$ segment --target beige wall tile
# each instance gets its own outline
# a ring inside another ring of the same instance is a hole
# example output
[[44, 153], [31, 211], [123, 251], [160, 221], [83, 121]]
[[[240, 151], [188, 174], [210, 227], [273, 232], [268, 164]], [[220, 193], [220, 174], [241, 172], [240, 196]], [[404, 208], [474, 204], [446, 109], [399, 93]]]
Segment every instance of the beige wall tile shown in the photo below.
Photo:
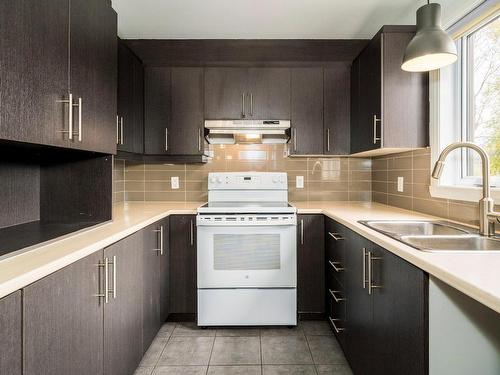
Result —
[[372, 190], [371, 183], [370, 181], [352, 181], [348, 182], [348, 190], [351, 191], [370, 191]]
[[430, 200], [414, 198], [413, 203], [414, 210], [417, 211], [428, 214], [433, 215], [439, 216], [444, 218], [448, 218], [448, 205], [447, 201]]
[[145, 190], [145, 182], [143, 181], [127, 181], [129, 180], [125, 181], [125, 191], [130, 192], [144, 192]]
[[189, 202], [204, 202], [208, 201], [208, 193], [205, 191], [187, 191], [186, 194], [186, 201]]
[[308, 197], [307, 190], [289, 190], [288, 195], [288, 197], [289, 201], [294, 202], [298, 202], [307, 201], [308, 199]]
[[309, 201], [347, 201], [349, 197], [347, 191], [343, 192], [309, 192], [309, 198], [308, 196]]
[[179, 181], [185, 180], [185, 172], [183, 171], [156, 171], [149, 170], [145, 171], [145, 180], [150, 181], [170, 181], [172, 176], [173, 177], [179, 177]]
[[377, 192], [386, 193], [387, 193], [388, 189], [388, 184], [389, 183], [385, 182], [372, 181], [372, 190]]
[[148, 171], [184, 171], [185, 169], [185, 164], [169, 164], [151, 163], [147, 163], [149, 164], [145, 164], [145, 170]]
[[386, 170], [375, 170], [377, 171], [372, 171], [372, 181], [388, 182], [388, 171]]
[[372, 199], [375, 203], [376, 202], [384, 204], [388, 204], [388, 194], [375, 191], [372, 191]]
[[183, 191], [186, 189], [186, 185], [185, 181], [180, 179], [179, 182], [179, 189], [172, 189], [171, 186], [171, 182], [170, 180], [160, 181], [145, 181], [145, 191], [148, 192], [174, 192]]
[[391, 182], [397, 182], [397, 178], [399, 177], [403, 177], [404, 179], [404, 183], [412, 183], [413, 177], [411, 168], [410, 170], [389, 170], [388, 173], [388, 181]]
[[372, 171], [388, 170], [388, 159], [384, 158], [374, 158], [372, 162]]
[[372, 177], [372, 172], [369, 170], [361, 170], [363, 171], [355, 170], [350, 170], [349, 173], [349, 178], [352, 182], [353, 180], [358, 181], [371, 181]]
[[125, 191], [125, 182], [123, 181], [114, 181], [114, 191], [117, 192], [121, 192]]
[[394, 206], [405, 209], [411, 210], [412, 208], [412, 199], [411, 197], [407, 197], [396, 195], [392, 195], [388, 194], [388, 204], [392, 206]]
[[418, 183], [430, 185], [430, 174], [429, 170], [413, 170], [413, 181], [414, 183]]
[[348, 195], [349, 201], [362, 201], [366, 202], [367, 201], [371, 201], [372, 197], [372, 192], [370, 191], [356, 191], [354, 192], [350, 191]]
[[349, 158], [349, 169], [352, 170], [371, 170], [372, 168], [372, 163], [371, 159], [357, 158]]
[[390, 194], [397, 195], [413, 197], [413, 185], [411, 184], [404, 183], [403, 186], [403, 192], [398, 191], [397, 188], [397, 183], [389, 182], [387, 186], [388, 186], [388, 193]]
[[430, 154], [417, 154], [419, 155], [414, 155], [413, 160], [413, 169], [421, 169], [430, 170], [431, 168], [431, 158]]
[[348, 185], [346, 182], [336, 181], [338, 182], [332, 181], [323, 181], [325, 182], [309, 181], [308, 186], [309, 190], [314, 191], [347, 191], [348, 189]]
[[391, 170], [410, 170], [412, 169], [413, 159], [410, 153], [410, 156], [400, 157], [393, 158], [388, 160], [388, 169]]
[[125, 170], [125, 180], [129, 180], [142, 181], [144, 180], [144, 171], [139, 171], [135, 170], [131, 171]]
[[145, 200], [148, 201], [176, 201], [181, 202], [185, 201], [186, 195], [184, 191], [178, 191], [174, 192], [146, 192], [145, 195]]
[[462, 204], [449, 201], [449, 212], [448, 217], [450, 220], [454, 220], [462, 222], [473, 225], [479, 225], [479, 208], [478, 204]]
[[140, 162], [130, 161], [126, 160], [128, 161], [125, 161], [125, 170], [128, 171], [144, 171], [145, 168], [144, 163]]
[[143, 201], [145, 200], [145, 196], [144, 192], [136, 192], [126, 191], [125, 194], [125, 201]]

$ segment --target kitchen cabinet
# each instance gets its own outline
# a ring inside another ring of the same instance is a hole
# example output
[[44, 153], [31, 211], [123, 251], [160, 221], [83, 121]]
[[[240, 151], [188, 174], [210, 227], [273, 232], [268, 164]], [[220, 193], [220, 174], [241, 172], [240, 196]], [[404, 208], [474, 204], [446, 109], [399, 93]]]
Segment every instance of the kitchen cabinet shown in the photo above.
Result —
[[160, 259], [163, 255], [163, 230], [160, 224], [153, 224], [142, 230], [143, 236], [143, 285], [142, 298], [143, 302], [142, 315], [143, 322], [142, 329], [142, 345], [144, 353], [148, 348], [156, 335], [161, 325], [161, 272]]
[[324, 219], [323, 215], [298, 215], [297, 246], [297, 307], [299, 314], [316, 314], [320, 316], [325, 313], [325, 267], [324, 244]]
[[138, 232], [104, 249], [104, 259], [111, 263], [109, 280], [110, 298], [109, 303], [104, 303], [104, 374], [109, 375], [133, 374], [141, 360], [143, 353], [142, 340], [143, 274], [143, 232]]
[[290, 119], [290, 68], [270, 68], [266, 67], [258, 68], [218, 67], [205, 68], [205, 118], [212, 120], [250, 119], [261, 120], [277, 119], [282, 120]]
[[324, 143], [323, 148], [324, 154], [331, 155], [348, 155], [350, 152], [350, 91], [351, 87], [350, 72], [351, 68], [350, 63], [336, 62], [333, 66], [324, 69]]
[[352, 69], [352, 86], [351, 99], [353, 103], [352, 109], [357, 111], [351, 118], [351, 153], [356, 153], [376, 150], [383, 153], [385, 149], [402, 149], [422, 147], [428, 146], [428, 73], [411, 73], [403, 71], [400, 67], [405, 48], [414, 35], [415, 29], [411, 26], [384, 26], [375, 36], [355, 60]]
[[[115, 53], [112, 38], [116, 39], [116, 15], [108, 2], [77, 0], [52, 0], [42, 3], [31, 0], [2, 2], [0, 6], [0, 45], [2, 85], [0, 91], [0, 139], [110, 153], [114, 152], [114, 124], [110, 114], [115, 111], [114, 95], [109, 88], [116, 85], [114, 74], [108, 75], [117, 64], [109, 58]], [[104, 107], [103, 102], [112, 104], [110, 108]]]
[[323, 128], [323, 68], [293, 68], [291, 71], [291, 119], [292, 125], [291, 154], [296, 155], [300, 155], [323, 154], [323, 145], [324, 141]]
[[157, 239], [161, 242], [158, 244], [163, 246], [160, 259], [160, 319], [161, 323], [166, 321], [170, 312], [170, 244], [169, 223], [170, 221], [168, 217], [159, 222], [160, 229], [163, 226], [163, 239], [161, 236]]
[[170, 224], [169, 228], [170, 234], [170, 313], [177, 314], [195, 314], [197, 302], [197, 289], [196, 274], [197, 270], [196, 255], [196, 215], [174, 215], [170, 217]]
[[[104, 284], [101, 278], [103, 274], [99, 266], [102, 262], [102, 252], [96, 252], [30, 285], [23, 289], [24, 374], [48, 374], [52, 375], [65, 374], [103, 374], [103, 309], [104, 299], [96, 295], [104, 293]], [[123, 326], [123, 330], [128, 329]]]
[[1, 299], [0, 300], [0, 374], [18, 375], [22, 375], [22, 318], [21, 291], [17, 291]]
[[122, 41], [118, 45], [118, 111], [116, 124], [117, 146], [117, 150], [133, 153], [142, 153], [144, 140], [143, 136], [144, 124], [144, 71], [141, 62]]

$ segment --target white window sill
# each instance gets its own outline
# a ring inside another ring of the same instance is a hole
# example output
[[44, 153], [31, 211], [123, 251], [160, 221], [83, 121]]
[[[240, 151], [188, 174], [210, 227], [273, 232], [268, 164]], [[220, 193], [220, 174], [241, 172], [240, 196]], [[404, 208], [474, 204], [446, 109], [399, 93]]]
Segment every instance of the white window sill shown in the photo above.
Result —
[[[437, 183], [432, 183], [429, 189], [431, 197], [439, 198], [455, 200], [467, 201], [472, 202], [478, 202], [483, 196], [482, 187], [463, 187], [444, 185], [440, 185]], [[496, 188], [491, 188], [491, 194], [496, 204], [500, 204], [500, 189]]]

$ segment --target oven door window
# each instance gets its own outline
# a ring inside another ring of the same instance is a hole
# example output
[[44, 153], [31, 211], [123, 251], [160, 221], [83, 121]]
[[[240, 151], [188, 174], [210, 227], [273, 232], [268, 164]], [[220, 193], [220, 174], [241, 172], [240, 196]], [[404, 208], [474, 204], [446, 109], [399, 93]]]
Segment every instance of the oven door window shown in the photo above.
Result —
[[280, 233], [268, 234], [229, 234], [215, 234], [213, 237], [213, 260], [214, 270], [279, 270], [281, 265], [280, 248]]

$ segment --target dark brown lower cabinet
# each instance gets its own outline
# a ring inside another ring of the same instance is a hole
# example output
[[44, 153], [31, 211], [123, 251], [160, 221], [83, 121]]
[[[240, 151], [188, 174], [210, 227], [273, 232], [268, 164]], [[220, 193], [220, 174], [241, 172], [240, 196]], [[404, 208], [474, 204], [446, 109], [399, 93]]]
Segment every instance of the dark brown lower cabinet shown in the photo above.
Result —
[[[98, 265], [102, 260], [102, 252], [96, 252], [24, 288], [23, 302], [24, 306], [23, 324], [24, 328], [24, 374], [32, 375], [103, 374], [103, 309], [104, 299], [95, 296], [103, 291], [100, 285], [102, 275]], [[4, 375], [10, 372], [0, 372]]]
[[160, 319], [161, 323], [166, 321], [170, 312], [170, 263], [169, 224], [170, 218], [168, 217], [159, 222], [160, 228], [163, 227], [163, 237], [158, 239], [163, 241], [162, 246], [163, 244], [162, 253], [160, 259]]
[[298, 215], [297, 246], [297, 307], [299, 313], [320, 314], [324, 314], [325, 310], [325, 276], [324, 272], [325, 268], [324, 264], [325, 260], [324, 251], [324, 215]]
[[170, 288], [171, 292], [170, 299], [170, 313], [177, 314], [195, 314], [197, 303], [197, 293], [196, 274], [197, 270], [196, 255], [196, 215], [174, 215], [170, 217], [170, 262], [171, 266], [170, 271]]
[[154, 224], [147, 227], [143, 230], [143, 295], [143, 349], [144, 353], [147, 350], [153, 340], [161, 325], [161, 318], [160, 314], [161, 306], [161, 271], [160, 260], [163, 250], [159, 242], [162, 232], [161, 225]]
[[[109, 375], [120, 375], [133, 374], [141, 360], [143, 354], [142, 341], [142, 311], [143, 301], [142, 297], [143, 291], [142, 279], [143, 265], [143, 232], [138, 232], [104, 249], [104, 259], [111, 261], [109, 282], [110, 296], [109, 303], [105, 303], [104, 308], [104, 374]], [[92, 373], [87, 370], [87, 374]]]
[[17, 291], [1, 299], [0, 300], [0, 374], [17, 375], [22, 375], [22, 319], [21, 291]]

